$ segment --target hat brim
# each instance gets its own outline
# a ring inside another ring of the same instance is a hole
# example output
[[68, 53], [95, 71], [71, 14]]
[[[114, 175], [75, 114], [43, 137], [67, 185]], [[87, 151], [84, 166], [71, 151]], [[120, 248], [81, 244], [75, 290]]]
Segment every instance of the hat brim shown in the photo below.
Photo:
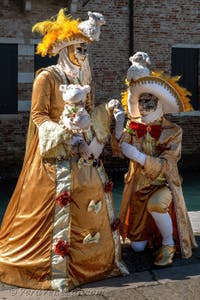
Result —
[[57, 55], [62, 49], [74, 44], [88, 43], [87, 42], [87, 41], [83, 39], [79, 39], [81, 38], [77, 39], [73, 39], [68, 41], [66, 40], [64, 40], [60, 42], [55, 43], [52, 48], [51, 52], [53, 55]]
[[171, 113], [176, 113], [182, 111], [184, 111], [184, 107], [180, 97], [176, 90], [167, 82], [161, 78], [150, 76], [145, 76], [134, 81], [129, 88], [128, 104], [128, 108], [131, 115], [131, 116], [135, 118], [139, 116], [139, 111], [138, 104], [139, 96], [144, 93], [149, 93], [155, 95], [159, 100], [162, 104], [164, 114]]

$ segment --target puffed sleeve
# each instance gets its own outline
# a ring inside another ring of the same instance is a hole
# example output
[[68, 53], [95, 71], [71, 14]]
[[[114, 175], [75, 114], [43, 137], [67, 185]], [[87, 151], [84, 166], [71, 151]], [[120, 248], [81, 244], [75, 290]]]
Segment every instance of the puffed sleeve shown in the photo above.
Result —
[[51, 88], [51, 83], [48, 72], [46, 71], [42, 71], [36, 78], [33, 85], [32, 100], [32, 110], [31, 108], [32, 119], [36, 126], [39, 126], [44, 122], [50, 119], [49, 115], [50, 111], [50, 102], [51, 92], [52, 86]]
[[65, 150], [62, 144], [71, 138], [71, 134], [59, 125], [59, 123], [52, 121], [50, 117], [51, 102], [51, 98], [53, 93], [53, 81], [51, 80], [49, 72], [44, 70], [37, 76], [35, 80], [33, 85], [32, 100], [32, 107], [31, 111], [32, 119], [35, 124], [38, 128], [39, 138], [39, 146], [41, 155], [45, 157], [51, 157], [64, 156], [66, 155]]

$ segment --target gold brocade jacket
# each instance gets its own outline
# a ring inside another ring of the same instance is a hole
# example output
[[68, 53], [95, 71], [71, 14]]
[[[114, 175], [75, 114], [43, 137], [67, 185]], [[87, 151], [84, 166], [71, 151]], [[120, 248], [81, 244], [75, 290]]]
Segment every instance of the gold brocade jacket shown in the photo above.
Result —
[[[138, 179], [141, 175], [141, 171], [149, 184], [153, 184], [158, 178], [165, 178], [172, 194], [173, 200], [173, 208], [177, 226], [178, 236], [182, 257], [187, 258], [192, 255], [192, 248], [197, 246], [192, 230], [191, 224], [188, 215], [182, 191], [181, 182], [177, 166], [177, 162], [181, 157], [181, 152], [182, 130], [179, 126], [163, 118], [161, 125], [162, 127], [162, 132], [156, 144], [156, 148], [161, 152], [155, 156], [147, 155], [144, 167], [142, 167], [137, 163], [131, 160], [127, 174], [125, 176], [125, 185], [120, 212], [121, 228], [121, 234], [124, 238], [127, 236], [128, 220], [127, 216], [130, 204], [130, 200], [138, 188]], [[140, 151], [140, 144], [127, 132], [125, 132], [122, 137], [121, 142], [125, 141], [131, 144], [135, 144]]]
[[[62, 140], [54, 153], [56, 157], [42, 157], [39, 150], [38, 127], [46, 121], [50, 120], [58, 123], [64, 104], [59, 87], [63, 82], [52, 68], [47, 68], [36, 77], [33, 88], [31, 118], [26, 154], [23, 166], [15, 189], [5, 214], [0, 231], [0, 281], [26, 288], [41, 289], [69, 290], [84, 283], [104, 278], [129, 273], [121, 260], [120, 240], [118, 230], [112, 230], [112, 225], [115, 220], [111, 190], [106, 189], [108, 179], [101, 162], [97, 164], [80, 162], [77, 158], [71, 157], [67, 150], [65, 158], [57, 159], [62, 144], [66, 150], [66, 144]], [[109, 134], [110, 117], [105, 105], [95, 109], [97, 113], [92, 116], [96, 127], [92, 130], [94, 136], [96, 131], [99, 142], [105, 141]], [[102, 124], [98, 125], [99, 120], [106, 120], [104, 128]], [[98, 126], [102, 131], [97, 132]], [[96, 120], [95, 115], [99, 116]]]

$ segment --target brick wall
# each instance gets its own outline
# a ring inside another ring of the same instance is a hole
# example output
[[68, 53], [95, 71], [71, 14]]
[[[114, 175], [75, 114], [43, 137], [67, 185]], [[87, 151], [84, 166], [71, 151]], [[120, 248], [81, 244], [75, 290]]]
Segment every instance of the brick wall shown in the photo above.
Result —
[[[27, 108], [30, 104], [34, 66], [34, 43], [40, 39], [39, 35], [31, 33], [31, 29], [34, 24], [39, 21], [44, 20], [57, 13], [59, 9], [74, 2], [76, 4], [74, 9], [73, 16], [82, 19], [87, 19], [87, 11], [97, 11], [103, 13], [106, 19], [106, 25], [102, 27], [102, 34], [99, 42], [91, 45], [89, 50], [94, 79], [96, 83], [96, 94], [95, 103], [98, 104], [107, 101], [112, 98], [120, 98], [120, 93], [125, 89], [124, 82], [127, 69], [129, 65], [129, 17], [128, 0], [117, 0], [107, 1], [103, 0], [87, 1], [58, 1], [37, 0], [31, 1], [32, 7], [31, 12], [21, 12], [17, 6], [16, 1], [10, 0], [8, 8], [2, 4], [6, 1], [0, 1], [0, 43], [5, 39], [10, 39], [10, 42], [16, 41], [19, 45], [18, 70], [21, 78], [18, 83], [19, 114], [11, 116], [0, 115], [0, 162], [1, 170], [7, 169], [14, 170], [14, 165], [20, 169], [23, 159], [25, 139], [28, 123], [28, 115]], [[150, 1], [138, 0], [134, 2], [134, 52], [140, 50], [148, 52], [152, 59], [152, 68], [158, 68], [170, 73], [171, 47], [176, 44], [188, 42], [194, 44], [199, 43], [199, 10], [200, 2], [195, 0], [187, 1], [180, 0], [174, 1]], [[183, 153], [191, 157], [191, 153], [195, 157], [199, 146], [199, 140], [200, 116], [189, 116], [181, 117], [179, 116], [174, 119], [183, 127], [184, 132]], [[124, 164], [119, 161], [115, 161], [117, 168]], [[191, 131], [193, 142], [191, 144]]]
[[128, 11], [128, 1], [123, 0], [121, 1], [113, 0], [115, 1], [97, 0], [95, 1], [89, 1], [85, 7], [81, 7], [81, 1], [79, 1], [78, 10], [76, 15], [83, 19], [87, 19], [87, 11], [98, 11], [104, 14], [106, 21], [106, 25], [102, 26], [102, 31], [100, 41], [90, 46], [91, 62], [96, 85], [96, 104], [107, 101], [112, 98], [119, 98], [120, 94], [124, 87], [124, 81], [126, 72], [128, 67], [129, 47], [129, 34]]
[[1, 140], [0, 147], [0, 179], [1, 176], [16, 177], [20, 170], [23, 161], [25, 146], [25, 141], [27, 132], [27, 128], [29, 113], [25, 112], [13, 117], [9, 116], [9, 117], [5, 116], [0, 118], [0, 142]]
[[[200, 2], [195, 0], [188, 1], [182, 0], [168, 0], [161, 1], [159, 0], [151, 1], [138, 0], [134, 2], [134, 52], [142, 50], [150, 54], [152, 65], [152, 69], [160, 69], [170, 74], [171, 70], [171, 50], [174, 45], [183, 45], [200, 48], [199, 32], [200, 10]], [[170, 119], [180, 125], [183, 130], [182, 155], [182, 159], [180, 163], [180, 168], [188, 168], [190, 167], [200, 169], [200, 114], [190, 113], [187, 115], [183, 116], [183, 114], [171, 117]]]
[[174, 44], [191, 44], [195, 45], [200, 43], [199, 36], [200, 6], [200, 2], [196, 0], [187, 1], [183, 0], [166, 0], [162, 1], [160, 0], [150, 1], [138, 0], [134, 2], [134, 50], [137, 51], [142, 49], [150, 54], [153, 63], [151, 67], [162, 69], [170, 73], [171, 49]]
[[182, 158], [180, 162], [179, 163], [179, 167], [182, 169], [186, 169], [192, 172], [192, 170], [200, 170], [200, 113], [198, 112], [191, 112], [190, 114], [186, 115], [183, 113], [181, 117], [178, 115], [168, 116], [167, 118], [173, 122], [177, 123], [183, 129], [182, 146]]

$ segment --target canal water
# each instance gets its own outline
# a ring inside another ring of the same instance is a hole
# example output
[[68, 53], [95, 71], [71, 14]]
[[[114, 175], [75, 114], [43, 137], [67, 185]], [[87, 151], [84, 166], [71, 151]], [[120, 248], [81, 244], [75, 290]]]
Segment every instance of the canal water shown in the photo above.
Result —
[[[200, 211], [200, 172], [185, 172], [181, 175], [183, 178], [183, 191], [188, 211]], [[2, 179], [0, 181], [0, 224], [5, 211], [16, 184], [16, 180]], [[113, 191], [113, 195], [116, 213], [118, 214], [120, 206], [123, 189], [123, 179], [124, 173], [118, 173], [108, 175], [114, 183]]]
[[[192, 172], [192, 173], [184, 171], [183, 175], [181, 172], [181, 176], [183, 179], [182, 187], [185, 200], [188, 211], [200, 211], [200, 172]], [[120, 212], [119, 211], [123, 189], [123, 176], [114, 176], [113, 181], [114, 181], [114, 185], [113, 194], [116, 211], [118, 213]]]

